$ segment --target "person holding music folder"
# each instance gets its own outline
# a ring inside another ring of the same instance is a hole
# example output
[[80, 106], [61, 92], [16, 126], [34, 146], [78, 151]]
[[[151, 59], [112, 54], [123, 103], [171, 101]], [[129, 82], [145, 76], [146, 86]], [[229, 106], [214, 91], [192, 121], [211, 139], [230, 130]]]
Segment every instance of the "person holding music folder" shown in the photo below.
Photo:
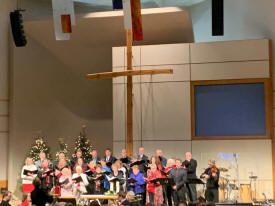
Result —
[[158, 182], [153, 183], [152, 180], [154, 180], [158, 178], [161, 178], [161, 172], [157, 169], [157, 165], [155, 164], [149, 164], [150, 168], [147, 172], [147, 178], [145, 178], [146, 182], [147, 182], [146, 199], [146, 203], [151, 203], [155, 205], [156, 206], [163, 204], [163, 192], [162, 185]]
[[96, 168], [92, 176], [91, 177], [92, 185], [91, 183], [92, 189], [92, 194], [104, 194], [105, 190], [104, 189], [104, 183], [105, 177], [102, 173], [101, 169], [101, 165], [97, 163]]
[[33, 163], [32, 159], [29, 157], [27, 157], [25, 161], [25, 165], [23, 167], [21, 172], [22, 184], [22, 188], [23, 192], [30, 192], [34, 190], [34, 187], [32, 183], [33, 179], [37, 176], [37, 172], [38, 172], [37, 168]]
[[163, 168], [159, 158], [158, 156], [151, 156], [150, 160], [150, 164], [155, 164], [156, 165], [158, 170], [161, 171], [162, 171]]
[[61, 188], [61, 196], [68, 196], [72, 195], [72, 179], [71, 170], [67, 168], [63, 168], [61, 172], [62, 175], [60, 176], [59, 180], [59, 184]]
[[[101, 159], [100, 163], [102, 167], [101, 168], [101, 172], [104, 173], [109, 173], [109, 174], [111, 173], [111, 169], [106, 165], [106, 163], [105, 159]], [[109, 190], [109, 183], [107, 177], [106, 177], [104, 181], [104, 188], [105, 190]]]
[[118, 168], [117, 164], [112, 164], [111, 168], [112, 170], [111, 174], [110, 174], [108, 179], [110, 186], [110, 190], [113, 191], [119, 192], [119, 191], [123, 190], [123, 185], [125, 182], [125, 178], [122, 171], [119, 171]]
[[[97, 163], [95, 161], [91, 160], [90, 161], [88, 164], [88, 169], [86, 170], [91, 172], [90, 173], [91, 175], [94, 171], [95, 173]], [[90, 176], [89, 173], [88, 176]]]
[[[196, 160], [192, 158], [192, 154], [190, 152], [186, 152], [185, 157], [185, 161], [184, 160], [183, 165], [185, 162], [185, 165], [187, 172], [187, 178], [188, 180], [193, 179], [197, 179], [196, 172], [197, 165], [197, 161]], [[187, 186], [189, 198], [192, 203], [196, 202], [197, 198], [196, 184], [187, 183]]]
[[33, 184], [35, 188], [31, 193], [31, 195], [32, 205], [41, 206], [45, 206], [47, 202], [48, 203], [52, 203], [53, 201], [52, 197], [50, 196], [49, 196], [48, 192], [40, 188], [41, 182], [39, 178], [37, 177], [33, 179]]
[[127, 182], [128, 182], [128, 191], [135, 191], [133, 192], [137, 195], [143, 195], [144, 191], [144, 189], [143, 187], [145, 183], [144, 179], [144, 175], [139, 171], [139, 169], [138, 165], [134, 165], [132, 168], [132, 170], [133, 172], [131, 173]]
[[219, 192], [218, 190], [219, 186], [218, 181], [219, 183], [219, 178], [220, 172], [218, 168], [217, 168], [215, 164], [215, 160], [211, 159], [210, 159], [208, 163], [208, 168], [205, 169], [205, 170], [200, 177], [203, 178], [205, 178], [207, 181], [206, 186], [205, 197], [207, 201], [208, 202], [212, 202], [216, 203], [219, 202]]
[[73, 168], [73, 173], [76, 173], [76, 167], [79, 166], [82, 168], [82, 171], [86, 171], [87, 169], [86, 163], [85, 165], [83, 158], [82, 160], [82, 158], [78, 158]]
[[187, 176], [187, 172], [182, 166], [182, 162], [180, 159], [176, 159], [175, 161], [176, 167], [171, 170], [169, 177], [174, 179], [175, 185], [172, 186], [172, 194], [174, 203], [176, 206], [178, 205], [180, 201], [186, 201], [186, 188]]
[[76, 173], [74, 173], [72, 177], [73, 185], [73, 194], [75, 195], [79, 193], [81, 194], [86, 193], [87, 193], [86, 185], [87, 187], [89, 184], [86, 174], [83, 173], [82, 168], [81, 166], [77, 166], [76, 169]]
[[131, 164], [131, 158], [127, 156], [127, 152], [125, 148], [124, 147], [121, 151], [121, 156], [120, 160], [123, 164], [127, 165]]
[[40, 178], [41, 182], [41, 188], [49, 192], [52, 188], [53, 187], [54, 171], [49, 167], [49, 163], [47, 159], [44, 159], [42, 162], [42, 166], [40, 171], [38, 171], [38, 177]]
[[[70, 166], [65, 159], [61, 158], [62, 159], [59, 159], [58, 163], [55, 167], [55, 172], [54, 170], [55, 176], [55, 182], [59, 182], [59, 178], [60, 178], [62, 174], [61, 171], [64, 169], [62, 168], [66, 168], [70, 169]], [[60, 194], [60, 189], [61, 189], [59, 185], [56, 185], [55, 188], [55, 194]]]

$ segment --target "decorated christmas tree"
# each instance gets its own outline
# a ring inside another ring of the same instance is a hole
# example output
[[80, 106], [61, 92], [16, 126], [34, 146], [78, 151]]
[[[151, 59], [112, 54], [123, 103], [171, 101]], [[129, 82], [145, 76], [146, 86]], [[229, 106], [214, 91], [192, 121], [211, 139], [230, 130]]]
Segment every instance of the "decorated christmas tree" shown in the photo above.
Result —
[[76, 157], [76, 155], [75, 155], [78, 149], [79, 151], [79, 148], [82, 152], [82, 156], [84, 159], [85, 160], [89, 159], [91, 155], [90, 154], [91, 149], [92, 147], [89, 140], [86, 135], [86, 127], [84, 124], [82, 127], [82, 131], [81, 131], [79, 136], [75, 139], [75, 146], [74, 151], [75, 151], [73, 155], [71, 156]]
[[45, 141], [43, 136], [41, 135], [39, 135], [39, 136], [35, 138], [35, 142], [31, 147], [28, 155], [26, 155], [34, 160], [32, 161], [37, 161], [39, 159], [39, 155], [41, 151], [45, 152], [47, 158], [50, 159], [51, 155], [50, 154], [50, 148], [47, 146], [47, 142]]
[[56, 151], [55, 159], [58, 160], [58, 156], [60, 153], [64, 153], [66, 158], [70, 157], [69, 156], [68, 145], [65, 143], [63, 138], [59, 138], [58, 140], [59, 146], [59, 148], [57, 152]]

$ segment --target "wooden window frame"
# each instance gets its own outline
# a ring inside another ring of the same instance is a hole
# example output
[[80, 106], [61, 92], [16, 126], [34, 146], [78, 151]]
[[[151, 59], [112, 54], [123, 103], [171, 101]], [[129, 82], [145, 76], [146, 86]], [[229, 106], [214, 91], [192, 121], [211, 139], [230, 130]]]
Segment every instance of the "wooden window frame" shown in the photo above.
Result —
[[[270, 78], [260, 78], [256, 79], [240, 79], [220, 80], [198, 81], [193, 81], [192, 80], [190, 89], [191, 91], [191, 130], [192, 140], [230, 140], [251, 139], [272, 139], [272, 131], [273, 127], [272, 122], [272, 108], [273, 110], [272, 101], [272, 91], [273, 93], [272, 86], [272, 82]], [[195, 86], [202, 85], [215, 85], [236, 84], [247, 84], [250, 83], [264, 83], [264, 88], [265, 110], [266, 130], [266, 134], [264, 135], [259, 135], [239, 136], [196, 136], [195, 133], [195, 90]]]

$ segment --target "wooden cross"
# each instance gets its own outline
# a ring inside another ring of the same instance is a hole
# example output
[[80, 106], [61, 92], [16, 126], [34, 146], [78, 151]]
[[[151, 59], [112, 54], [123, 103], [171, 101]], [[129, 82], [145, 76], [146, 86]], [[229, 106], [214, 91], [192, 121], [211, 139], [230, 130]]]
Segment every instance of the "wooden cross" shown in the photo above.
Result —
[[132, 76], [137, 75], [145, 75], [166, 74], [172, 74], [174, 70], [170, 69], [155, 69], [137, 70], [133, 70], [132, 65], [132, 30], [126, 30], [127, 50], [127, 70], [125, 71], [113, 72], [108, 72], [91, 74], [87, 74], [87, 78], [90, 79], [98, 79], [111, 78], [123, 76], [127, 76], [127, 131], [126, 146], [127, 154], [129, 157], [133, 157], [133, 101], [132, 97], [133, 89], [133, 85]]

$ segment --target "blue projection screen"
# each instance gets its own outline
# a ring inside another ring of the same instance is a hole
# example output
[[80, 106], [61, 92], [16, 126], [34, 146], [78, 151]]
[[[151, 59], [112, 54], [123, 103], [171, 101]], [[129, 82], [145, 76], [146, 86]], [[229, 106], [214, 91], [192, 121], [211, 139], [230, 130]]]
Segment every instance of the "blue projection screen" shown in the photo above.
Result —
[[264, 135], [266, 134], [265, 119], [265, 106], [264, 83], [247, 83], [245, 84], [231, 84], [209, 85], [195, 85], [194, 91], [195, 109], [195, 136], [241, 136]]

